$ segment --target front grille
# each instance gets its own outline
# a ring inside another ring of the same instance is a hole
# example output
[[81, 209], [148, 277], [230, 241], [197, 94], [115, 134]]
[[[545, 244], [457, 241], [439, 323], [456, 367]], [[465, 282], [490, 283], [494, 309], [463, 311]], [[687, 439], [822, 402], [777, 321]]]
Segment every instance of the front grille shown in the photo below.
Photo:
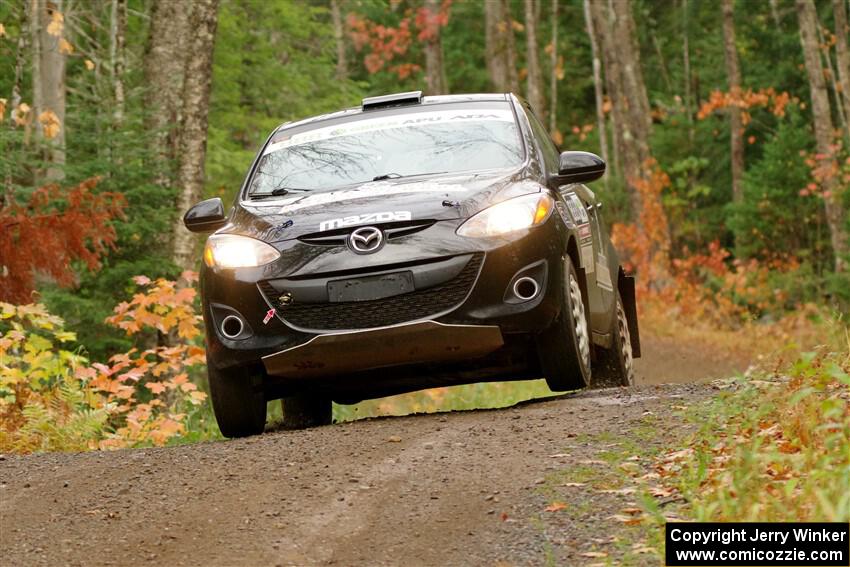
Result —
[[[427, 229], [437, 221], [433, 220], [413, 220], [411, 221], [403, 221], [375, 224], [374, 226], [382, 230], [385, 239], [390, 241]], [[298, 237], [299, 241], [309, 244], [327, 246], [340, 246], [345, 244], [351, 232], [366, 225], [359, 225], [345, 228], [331, 230], [303, 235]]]
[[336, 330], [373, 328], [428, 318], [453, 308], [465, 299], [476, 279], [483, 260], [483, 254], [476, 252], [456, 277], [442, 284], [429, 288], [378, 300], [329, 303], [296, 303], [284, 306], [277, 301], [274, 287], [267, 282], [260, 282], [260, 288], [284, 320], [297, 327], [313, 330]]

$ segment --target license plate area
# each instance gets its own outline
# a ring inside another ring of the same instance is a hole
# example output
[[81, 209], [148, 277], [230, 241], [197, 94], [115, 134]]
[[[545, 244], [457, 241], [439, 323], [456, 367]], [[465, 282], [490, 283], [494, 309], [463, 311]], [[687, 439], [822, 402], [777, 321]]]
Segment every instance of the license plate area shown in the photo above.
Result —
[[327, 285], [329, 302], [348, 302], [376, 300], [411, 292], [415, 290], [412, 271], [399, 272], [365, 277], [331, 281]]

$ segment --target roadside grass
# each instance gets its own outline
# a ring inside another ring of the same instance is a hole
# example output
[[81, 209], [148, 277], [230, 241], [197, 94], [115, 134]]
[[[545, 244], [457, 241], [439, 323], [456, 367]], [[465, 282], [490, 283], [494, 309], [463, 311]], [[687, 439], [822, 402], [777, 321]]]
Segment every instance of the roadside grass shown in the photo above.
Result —
[[[794, 363], [784, 368], [728, 382], [719, 396], [694, 410], [688, 418], [700, 428], [685, 447], [662, 455], [655, 466], [663, 484], [680, 494], [687, 504], [685, 510], [689, 518], [699, 521], [850, 521], [850, 363], [850, 336], [849, 332], [845, 337], [846, 344], [840, 352], [822, 351], [804, 354]], [[650, 507], [649, 514], [661, 523], [664, 516], [661, 511]]]

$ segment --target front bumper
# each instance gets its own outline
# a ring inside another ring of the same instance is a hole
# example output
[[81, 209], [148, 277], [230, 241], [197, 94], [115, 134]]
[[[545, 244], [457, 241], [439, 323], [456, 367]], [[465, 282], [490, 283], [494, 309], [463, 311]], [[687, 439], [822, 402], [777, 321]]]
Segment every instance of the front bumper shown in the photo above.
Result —
[[[282, 259], [265, 267], [220, 271], [204, 268], [201, 275], [209, 363], [218, 368], [263, 364], [270, 375], [303, 377], [345, 373], [411, 363], [449, 362], [453, 359], [443, 349], [459, 348], [458, 359], [500, 355], [504, 336], [536, 333], [549, 326], [560, 310], [560, 286], [566, 235], [554, 215], [544, 224], [511, 236], [488, 239], [467, 239], [454, 234], [460, 221], [441, 221], [420, 232], [388, 242], [382, 250], [369, 256], [355, 255], [345, 248], [313, 245], [295, 240], [279, 243]], [[326, 280], [353, 275], [362, 276], [398, 271], [410, 270], [417, 287], [413, 292], [374, 301], [335, 303], [314, 295], [325, 287]], [[540, 281], [540, 293], [530, 301], [510, 301], [506, 295], [514, 277], [529, 269]], [[222, 314], [237, 312], [246, 322], [246, 334], [237, 340], [227, 339], [220, 330]], [[467, 344], [462, 331], [482, 336], [485, 348]], [[277, 300], [284, 288], [293, 295], [291, 305], [281, 305]], [[405, 341], [429, 345], [420, 352], [404, 350]], [[452, 276], [446, 281], [433, 282], [436, 267]], [[392, 328], [396, 337], [408, 335], [406, 339], [391, 338], [383, 328]], [[266, 324], [262, 321], [272, 307], [276, 313]], [[500, 342], [491, 329], [498, 331]]]
[[342, 332], [317, 335], [304, 344], [262, 357], [268, 375], [289, 378], [307, 378], [331, 376], [368, 370], [382, 367], [435, 362], [448, 362], [480, 357], [493, 352], [504, 345], [502, 334], [498, 326], [449, 325], [431, 321], [423, 321], [367, 330]]

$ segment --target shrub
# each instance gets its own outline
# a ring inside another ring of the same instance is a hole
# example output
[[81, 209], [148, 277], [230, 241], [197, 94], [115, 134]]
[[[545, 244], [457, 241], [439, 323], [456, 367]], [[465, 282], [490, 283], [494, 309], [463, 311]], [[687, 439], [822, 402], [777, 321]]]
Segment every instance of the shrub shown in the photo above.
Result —
[[206, 397], [189, 378], [188, 371], [205, 363], [204, 349], [196, 343], [200, 335], [200, 319], [193, 306], [197, 291], [191, 286], [196, 276], [187, 271], [178, 282], [161, 279], [152, 282], [144, 276], [135, 277], [136, 284], [145, 289], [117, 307], [107, 322], [133, 335], [152, 329], [169, 338], [168, 343], [140, 350], [135, 348], [110, 358], [107, 363], [91, 362], [80, 353], [64, 349], [61, 345], [76, 340], [74, 333], [64, 331], [62, 319], [48, 313], [43, 305], [34, 304], [18, 306], [0, 302], [0, 450], [27, 452], [45, 450], [76, 450], [162, 444], [186, 432], [185, 422]]

